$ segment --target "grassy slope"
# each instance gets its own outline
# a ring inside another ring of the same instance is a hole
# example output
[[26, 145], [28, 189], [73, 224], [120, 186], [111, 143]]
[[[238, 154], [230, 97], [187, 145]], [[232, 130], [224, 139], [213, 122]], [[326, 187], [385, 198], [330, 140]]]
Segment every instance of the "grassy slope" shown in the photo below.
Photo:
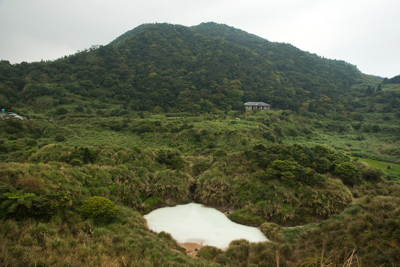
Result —
[[[112, 117], [103, 117], [78, 113], [71, 114], [58, 123], [41, 120], [34, 122], [26, 121], [19, 133], [3, 135], [3, 145], [9, 149], [16, 144], [20, 148], [1, 155], [3, 161], [26, 162], [22, 165], [15, 163], [3, 163], [1, 175], [2, 182], [9, 183], [13, 179], [36, 177], [47, 189], [66, 190], [76, 199], [72, 202], [77, 205], [90, 196], [100, 194], [117, 202], [122, 212], [119, 218], [108, 223], [84, 220], [78, 215], [78, 207], [71, 207], [70, 218], [58, 214], [49, 221], [26, 219], [18, 222], [11, 220], [2, 221], [2, 233], [3, 241], [0, 257], [11, 266], [22, 266], [36, 263], [40, 266], [49, 266], [59, 261], [65, 266], [83, 265], [88, 266], [98, 266], [103, 263], [109, 266], [118, 266], [126, 264], [134, 266], [154, 266], [167, 265], [198, 266], [216, 263], [233, 266], [254, 264], [273, 263], [275, 259], [275, 244], [255, 245], [244, 243], [233, 244], [227, 252], [205, 252], [199, 255], [209, 261], [188, 258], [178, 250], [168, 236], [154, 234], [145, 229], [141, 215], [122, 204], [131, 201], [125, 196], [138, 194], [132, 186], [115, 192], [112, 185], [100, 184], [94, 177], [103, 177], [115, 184], [121, 183], [120, 177], [139, 184], [145, 180], [137, 177], [144, 169], [149, 188], [156, 193], [166, 189], [152, 185], [152, 174], [168, 183], [168, 170], [155, 162], [154, 150], [162, 147], [180, 151], [191, 168], [198, 162], [210, 162], [219, 153], [224, 150], [230, 154], [245, 150], [258, 143], [272, 144], [276, 143], [293, 144], [298, 143], [310, 145], [324, 144], [346, 152], [376, 153], [380, 158], [396, 161], [396, 157], [391, 150], [385, 149], [388, 142], [396, 140], [397, 136], [389, 132], [369, 133], [359, 140], [360, 133], [349, 127], [344, 134], [329, 130], [330, 120], [318, 117], [309, 118], [279, 111], [268, 112], [242, 115], [240, 121], [227, 116], [211, 115], [201, 117], [173, 118], [162, 115], [145, 114], [145, 120], [135, 113]], [[285, 230], [286, 242], [282, 243], [282, 261], [289, 265], [302, 263], [306, 256], [313, 256], [321, 248], [315, 236], [323, 232], [328, 236], [336, 229], [325, 225], [342, 224], [353, 220], [361, 223], [376, 212], [376, 207], [369, 208], [366, 201], [360, 211], [354, 212], [352, 206], [339, 217], [335, 217], [323, 224]], [[369, 240], [384, 240], [383, 244], [390, 244], [397, 235], [381, 221], [375, 221], [377, 228], [359, 227], [357, 231], [350, 229], [336, 233], [341, 236], [350, 235], [355, 239], [360, 232], [366, 234], [370, 231], [380, 234], [353, 242], [365, 247], [362, 255], [375, 255], [367, 249]], [[101, 150], [95, 165], [73, 167], [68, 164], [54, 162], [69, 154], [74, 146], [84, 146]], [[370, 197], [379, 202], [379, 195], [385, 195], [386, 202], [397, 203], [394, 186], [381, 185], [379, 190], [368, 184], [351, 189], [361, 199]], [[36, 140], [38, 145], [55, 143], [54, 136], [62, 133], [67, 139], [55, 146], [46, 146], [39, 149], [27, 144], [27, 140], [35, 139], [29, 128], [40, 128], [41, 134]], [[339, 263], [347, 254], [344, 250], [352, 247], [328, 238], [327, 243], [331, 245], [326, 254], [343, 253], [334, 260]], [[398, 247], [385, 247], [391, 253], [375, 254], [379, 256], [386, 255], [391, 263], [395, 258], [394, 253]], [[388, 213], [394, 222], [399, 221], [394, 206], [390, 206]], [[154, 125], [150, 132], [139, 133], [142, 124]], [[76, 230], [65, 230], [67, 222]], [[399, 143], [391, 142], [390, 148], [397, 148]], [[136, 206], [137, 210], [148, 209], [144, 206]], [[171, 194], [187, 194], [171, 190]], [[114, 130], [116, 125], [121, 125], [122, 129]], [[397, 171], [397, 165], [390, 163], [395, 168], [390, 171]], [[131, 153], [138, 147], [141, 152]], [[195, 177], [189, 168], [189, 175]], [[368, 262], [375, 262], [371, 256]]]
[[[400, 165], [398, 164], [384, 162], [370, 159], [362, 158], [354, 158], [357, 159], [359, 161], [367, 163], [370, 167], [381, 170], [385, 173], [395, 173], [400, 174]], [[390, 169], [388, 168], [390, 165]]]

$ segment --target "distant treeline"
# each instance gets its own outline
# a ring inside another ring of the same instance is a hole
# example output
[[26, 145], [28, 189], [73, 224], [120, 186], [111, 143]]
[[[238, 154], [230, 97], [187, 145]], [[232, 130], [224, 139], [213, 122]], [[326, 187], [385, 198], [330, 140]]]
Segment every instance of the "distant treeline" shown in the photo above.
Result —
[[91, 47], [75, 54], [54, 61], [16, 64], [12, 65], [7, 61], [0, 61], [0, 106], [7, 108], [18, 103], [34, 104], [38, 97], [51, 96], [57, 99], [73, 94], [106, 102], [119, 103], [140, 111], [172, 111], [209, 112], [233, 110], [244, 110], [243, 103], [247, 101], [261, 101], [269, 103], [275, 108], [296, 110], [312, 101], [332, 105], [345, 102], [347, 93], [352, 85], [365, 82], [375, 82], [376, 78], [362, 74], [356, 67], [342, 61], [324, 59], [314, 54], [302, 51], [289, 44], [275, 43], [227, 26], [213, 23], [205, 23], [195, 27], [188, 27], [166, 24], [146, 24], [122, 35], [108, 45]]

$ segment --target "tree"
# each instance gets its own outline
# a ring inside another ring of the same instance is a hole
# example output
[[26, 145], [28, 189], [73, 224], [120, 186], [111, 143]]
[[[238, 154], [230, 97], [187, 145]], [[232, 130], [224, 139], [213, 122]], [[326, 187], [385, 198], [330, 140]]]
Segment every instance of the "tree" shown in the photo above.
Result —
[[3, 109], [7, 110], [11, 109], [12, 106], [8, 99], [4, 95], [0, 94], [0, 107]]
[[38, 83], [30, 83], [25, 86], [22, 91], [21, 94], [26, 100], [32, 100], [40, 96], [53, 94], [53, 90], [51, 87]]
[[355, 120], [360, 121], [364, 120], [364, 116], [360, 113], [359, 112], [355, 112], [350, 116]]
[[366, 94], [369, 95], [373, 94], [374, 93], [374, 89], [369, 85], [366, 91]]
[[95, 88], [95, 86], [91, 80], [84, 80], [80, 82], [80, 85], [83, 87], [88, 90]]
[[308, 107], [308, 111], [311, 112], [315, 112], [315, 107], [316, 109], [314, 102], [310, 102]]

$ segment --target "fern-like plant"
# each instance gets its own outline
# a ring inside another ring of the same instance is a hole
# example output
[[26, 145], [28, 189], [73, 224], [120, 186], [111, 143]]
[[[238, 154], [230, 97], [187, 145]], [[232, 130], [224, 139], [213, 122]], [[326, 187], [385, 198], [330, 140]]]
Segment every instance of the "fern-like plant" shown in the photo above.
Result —
[[36, 194], [32, 193], [25, 193], [24, 189], [20, 190], [18, 190], [13, 187], [9, 187], [8, 190], [11, 192], [3, 193], [0, 197], [1, 200], [2, 198], [2, 202], [0, 207], [1, 213], [0, 211], [0, 216], [3, 217], [15, 212], [20, 205], [23, 205], [29, 209], [32, 205], [32, 201]]

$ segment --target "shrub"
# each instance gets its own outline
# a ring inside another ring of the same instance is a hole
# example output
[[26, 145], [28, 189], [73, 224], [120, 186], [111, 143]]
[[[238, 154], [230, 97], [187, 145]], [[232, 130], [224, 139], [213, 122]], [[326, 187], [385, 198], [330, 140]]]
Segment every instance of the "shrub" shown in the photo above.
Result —
[[196, 176], [199, 175], [205, 171], [209, 168], [209, 164], [208, 163], [204, 161], [199, 161], [201, 162], [196, 163], [192, 166], [193, 172]]
[[157, 207], [161, 205], [165, 204], [165, 202], [161, 197], [151, 196], [151, 197], [145, 200], [144, 203], [145, 206], [144, 211], [146, 213], [150, 212], [155, 207]]
[[[318, 257], [314, 258], [310, 257], [306, 257], [304, 261], [300, 266], [301, 267], [317, 266], [320, 267], [321, 265], [321, 261], [323, 264], [323, 266], [329, 266], [331, 265], [331, 261], [325, 258]], [[344, 266], [346, 266], [345, 264]]]
[[83, 164], [83, 163], [80, 159], [76, 158], [71, 158], [73, 159], [69, 160], [69, 164], [73, 166], [82, 166]]
[[384, 117], [383, 115], [383, 120], [388, 121], [392, 120], [391, 119], [391, 117], [387, 115], [385, 115]]
[[[8, 151], [7, 147], [3, 140], [1, 140], [0, 143], [0, 153], [7, 153]], [[1, 142], [2, 141], [4, 142]]]
[[171, 168], [175, 170], [176, 169], [181, 169], [185, 168], [186, 164], [186, 161], [180, 156], [176, 156], [171, 159]]
[[58, 134], [57, 136], [56, 134], [55, 141], [60, 142], [66, 141], [64, 140], [66, 139], [64, 135], [60, 134]]
[[66, 109], [61, 107], [62, 108], [57, 108], [56, 111], [56, 115], [61, 115], [69, 113], [68, 112]]
[[344, 184], [350, 185], [352, 186], [361, 182], [361, 174], [360, 172], [354, 164], [348, 162], [344, 162], [336, 166], [335, 170], [335, 174], [339, 175], [341, 178]]
[[119, 210], [111, 200], [104, 198], [95, 196], [90, 198], [84, 202], [80, 210], [84, 217], [89, 218], [114, 218], [118, 216]]
[[182, 169], [186, 167], [187, 163], [182, 157], [178, 151], [165, 149], [160, 149], [159, 154], [156, 159], [159, 163], [164, 164], [169, 168], [174, 169]]
[[275, 143], [277, 140], [276, 136], [271, 132], [269, 131], [263, 133], [263, 138], [264, 138], [270, 141]]
[[223, 252], [221, 249], [211, 246], [205, 246], [201, 248], [197, 255], [200, 258], [210, 261], [215, 261], [218, 257], [219, 256], [223, 254]]
[[280, 126], [276, 125], [274, 128], [274, 130], [277, 135], [282, 137], [284, 134], [283, 135], [283, 130]]
[[153, 132], [155, 128], [154, 125], [148, 124], [144, 124], [140, 125], [140, 126], [136, 128], [136, 131], [139, 135], [143, 133], [148, 133]]
[[322, 173], [322, 174], [327, 172], [331, 167], [331, 163], [327, 158], [323, 157], [317, 157], [315, 161], [315, 169], [318, 173]]
[[380, 132], [381, 129], [380, 128], [379, 124], [376, 124], [372, 126], [372, 131], [378, 133], [376, 132]]
[[26, 141], [26, 145], [29, 146], [36, 146], [38, 144], [36, 140], [32, 139], [30, 139]]
[[82, 105], [78, 105], [78, 106], [74, 108], [74, 111], [77, 112], [84, 112], [84, 107]]
[[353, 120], [361, 121], [364, 120], [364, 116], [360, 113], [358, 112], [354, 112], [351, 116]]
[[261, 225], [260, 230], [267, 238], [274, 242], [281, 243], [285, 242], [285, 238], [282, 232], [282, 227], [278, 225], [273, 223], [266, 222]]
[[72, 165], [76, 166], [80, 166], [84, 164], [94, 163], [97, 157], [98, 153], [85, 147], [75, 147], [71, 152], [66, 160], [66, 162]]
[[23, 122], [21, 120], [17, 119], [7, 119], [6, 121], [6, 125], [10, 127], [8, 128], [7, 132], [10, 133], [17, 133], [23, 130], [24, 126]]
[[383, 176], [383, 172], [379, 170], [370, 168], [365, 169], [367, 170], [362, 170], [362, 175], [365, 180], [370, 181], [379, 181], [380, 177]]
[[222, 150], [218, 149], [219, 150], [215, 150], [212, 155], [214, 157], [222, 157], [227, 155], [228, 154], [226, 150]]
[[52, 191], [54, 192], [49, 192], [39, 197], [34, 199], [33, 203], [33, 207], [31, 212], [36, 216], [43, 217], [50, 217], [56, 214], [65, 210], [68, 206], [71, 200], [66, 193], [58, 191]]
[[161, 149], [158, 154], [157, 158], [155, 159], [161, 164], [170, 165], [172, 160], [175, 156], [179, 156], [179, 152], [174, 150], [162, 149]]
[[297, 130], [295, 129], [297, 128], [291, 127], [287, 127], [287, 131], [289, 136], [297, 136], [299, 134]]
[[302, 166], [297, 166], [294, 172], [297, 181], [299, 181], [308, 185], [321, 185], [325, 183], [326, 179], [324, 176], [318, 173], [314, 170], [310, 168], [305, 168]]
[[25, 189], [26, 192], [31, 193], [37, 190], [42, 188], [42, 186], [37, 179], [33, 178], [27, 178], [19, 181], [17, 185], [17, 189]]
[[21, 149], [19, 145], [16, 143], [12, 143], [14, 144], [11, 144], [10, 148], [9, 146], [10, 151], [17, 151]]
[[234, 222], [246, 225], [259, 225], [261, 224], [266, 221], [259, 216], [251, 214], [250, 215], [241, 209], [238, 210], [233, 212], [232, 212], [229, 217]]

